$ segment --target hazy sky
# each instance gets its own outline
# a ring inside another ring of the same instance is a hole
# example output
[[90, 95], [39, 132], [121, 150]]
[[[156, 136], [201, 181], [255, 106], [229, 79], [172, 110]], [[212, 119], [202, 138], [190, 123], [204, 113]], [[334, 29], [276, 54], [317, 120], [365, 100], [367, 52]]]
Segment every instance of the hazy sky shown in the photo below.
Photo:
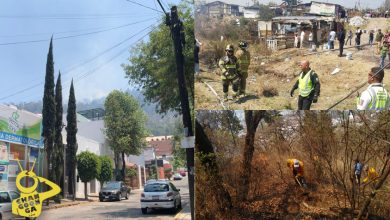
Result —
[[[154, 24], [158, 24], [158, 19], [162, 19], [163, 13], [156, 12], [161, 10], [156, 0], [130, 0], [147, 6], [148, 8], [123, 0], [36, 0], [32, 1], [14, 0], [2, 0], [0, 10], [0, 74], [1, 78], [0, 95], [0, 103], [42, 100], [43, 94], [43, 84], [46, 67], [46, 62], [51, 34], [56, 38], [64, 37], [66, 39], [55, 39], [53, 43], [55, 68], [55, 79], [60, 69], [63, 76], [62, 81], [64, 102], [68, 100], [70, 81], [73, 77], [75, 81], [75, 91], [77, 101], [88, 100], [105, 96], [114, 89], [123, 89], [131, 88], [128, 84], [123, 70], [120, 65], [127, 62], [127, 58], [130, 56], [129, 49], [139, 39], [148, 33], [150, 29], [139, 32]], [[177, 4], [181, 0], [161, 0], [168, 10], [167, 4]], [[105, 53], [102, 53], [117, 44], [120, 45]], [[39, 42], [19, 43], [27, 41], [37, 41]], [[135, 34], [132, 39], [124, 40]], [[75, 37], [73, 35], [85, 35]], [[144, 41], [149, 39], [145, 36]], [[19, 94], [13, 96], [14, 92]]]
[[[351, 8], [355, 6], [355, 3], [359, 1], [357, 0], [317, 0], [317, 2], [325, 2], [339, 4], [345, 7]], [[385, 1], [383, 0], [360, 0], [360, 5], [364, 8], [368, 7], [371, 8], [377, 8]], [[220, 1], [228, 3], [237, 4], [243, 6], [252, 5], [254, 1], [250, 0], [220, 0]], [[259, 0], [260, 3], [266, 3], [273, 2], [280, 3], [283, 1], [279, 0]], [[304, 3], [312, 2], [310, 0], [303, 0]], [[212, 2], [216, 0], [214, 0], [206, 0], [206, 2]]]

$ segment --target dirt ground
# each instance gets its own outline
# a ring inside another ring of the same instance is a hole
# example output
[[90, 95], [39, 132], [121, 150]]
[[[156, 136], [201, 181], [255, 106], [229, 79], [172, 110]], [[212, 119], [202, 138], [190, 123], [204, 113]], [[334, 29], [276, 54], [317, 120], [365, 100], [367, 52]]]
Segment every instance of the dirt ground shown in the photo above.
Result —
[[[294, 97], [290, 97], [290, 91], [297, 79], [300, 70], [297, 63], [302, 60], [309, 59], [312, 69], [319, 75], [321, 86], [321, 92], [318, 103], [312, 105], [312, 110], [325, 110], [346, 96], [358, 86], [367, 81], [367, 75], [371, 68], [375, 66], [379, 66], [379, 55], [375, 55], [375, 47], [366, 46], [360, 51], [354, 48], [344, 49], [344, 57], [338, 57], [338, 50], [310, 55], [304, 55], [309, 53], [308, 49], [287, 49], [274, 52], [270, 57], [260, 56], [254, 48], [250, 48], [252, 56], [251, 64], [247, 81], [247, 97], [241, 99], [235, 102], [229, 101], [223, 104], [229, 109], [251, 109], [255, 110], [259, 109], [273, 109], [277, 110], [286, 109], [297, 109], [298, 90], [295, 91]], [[216, 92], [220, 98], [223, 97], [222, 87], [220, 77], [216, 74], [218, 71], [216, 67], [210, 69], [203, 64], [207, 62], [202, 57], [202, 52], [200, 55], [200, 67], [202, 71], [195, 84], [195, 109], [222, 109], [219, 99], [215, 96], [204, 82], [208, 83]], [[374, 18], [369, 20], [366, 26], [367, 33], [362, 35], [362, 44], [368, 44], [368, 30], [375, 30], [379, 28], [386, 30], [390, 27], [389, 19], [379, 18]], [[347, 99], [332, 109], [338, 110], [347, 109], [356, 109], [356, 101], [357, 93], [354, 93]], [[272, 89], [277, 90], [277, 95], [270, 97], [265, 97], [262, 91]], [[389, 70], [385, 70], [385, 76], [384, 80], [385, 88], [390, 92], [390, 77], [385, 77]], [[207, 40], [201, 38], [203, 45], [202, 51], [208, 50]], [[354, 60], [347, 60], [345, 55], [351, 51]], [[336, 74], [330, 75], [336, 67], [342, 69]], [[361, 93], [368, 86], [366, 85], [358, 91]], [[335, 48], [338, 48], [338, 42], [336, 42]], [[231, 94], [231, 86], [228, 93]], [[390, 59], [386, 58], [387, 63]], [[316, 51], [322, 51], [322, 48]]]

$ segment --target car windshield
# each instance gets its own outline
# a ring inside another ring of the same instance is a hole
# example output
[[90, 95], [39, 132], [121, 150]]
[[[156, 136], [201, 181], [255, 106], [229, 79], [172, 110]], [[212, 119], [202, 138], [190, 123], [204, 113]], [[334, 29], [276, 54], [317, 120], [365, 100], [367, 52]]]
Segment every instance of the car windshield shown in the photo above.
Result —
[[103, 189], [119, 189], [120, 187], [120, 182], [109, 182], [103, 185]]
[[149, 184], [145, 186], [144, 192], [165, 192], [169, 191], [169, 187], [168, 184], [162, 183], [151, 183], [153, 184]]

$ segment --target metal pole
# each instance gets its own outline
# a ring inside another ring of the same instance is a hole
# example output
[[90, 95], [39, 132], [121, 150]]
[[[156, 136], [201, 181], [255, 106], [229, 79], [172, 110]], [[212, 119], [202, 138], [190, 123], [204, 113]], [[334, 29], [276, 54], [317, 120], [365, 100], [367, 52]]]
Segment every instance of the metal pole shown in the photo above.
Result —
[[156, 151], [155, 147], [153, 147], [154, 153], [155, 162], [156, 172], [156, 177], [157, 181], [159, 178], [159, 174], [158, 167], [157, 158]]

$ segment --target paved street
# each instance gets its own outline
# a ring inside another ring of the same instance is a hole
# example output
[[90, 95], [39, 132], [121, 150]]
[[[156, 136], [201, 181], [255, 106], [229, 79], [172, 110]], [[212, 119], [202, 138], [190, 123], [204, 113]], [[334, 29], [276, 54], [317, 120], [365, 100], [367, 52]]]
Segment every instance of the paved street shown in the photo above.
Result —
[[[75, 206], [53, 209], [44, 211], [39, 219], [46, 220], [53, 219], [57, 220], [84, 219], [92, 219], [96, 220], [105, 219], [141, 219], [172, 220], [176, 215], [166, 210], [149, 210], [147, 215], [142, 215], [140, 207], [140, 196], [142, 192], [141, 190], [133, 190], [128, 200], [108, 202], [95, 202], [87, 203]], [[172, 181], [175, 186], [179, 189], [181, 193], [183, 206], [189, 202], [189, 194], [187, 176], [182, 181]]]

